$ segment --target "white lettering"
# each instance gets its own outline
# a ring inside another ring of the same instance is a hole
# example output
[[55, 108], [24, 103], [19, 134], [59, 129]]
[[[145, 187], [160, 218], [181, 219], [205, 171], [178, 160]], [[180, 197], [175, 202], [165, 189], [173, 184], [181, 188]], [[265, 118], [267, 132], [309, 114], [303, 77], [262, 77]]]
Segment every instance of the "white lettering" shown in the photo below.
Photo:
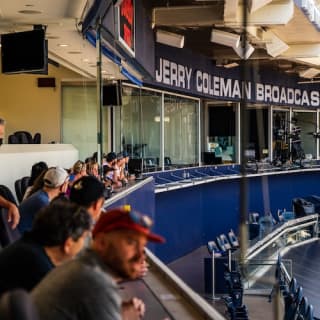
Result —
[[215, 96], [219, 96], [220, 90], [219, 91], [220, 85], [220, 78], [215, 76], [213, 78], [213, 92]]
[[259, 101], [263, 101], [264, 99], [264, 89], [263, 84], [257, 83], [256, 86], [256, 100]]
[[175, 85], [178, 86], [177, 71], [177, 64], [173, 62], [170, 62], [171, 79], [171, 85]]
[[309, 103], [309, 98], [308, 94], [306, 90], [304, 90], [302, 94], [301, 105], [305, 105], [309, 106], [310, 102]]
[[220, 89], [220, 96], [231, 97], [231, 86], [232, 84], [231, 79], [226, 79], [221, 78]]
[[185, 67], [185, 73], [187, 77], [187, 89], [190, 89], [191, 88], [190, 84], [191, 80], [192, 68], [188, 69], [190, 68]]
[[162, 82], [162, 58], [160, 58], [159, 61], [159, 70], [156, 70], [156, 81], [158, 82]]
[[239, 81], [237, 80], [235, 80], [233, 89], [232, 96], [234, 98], [239, 97], [237, 98], [241, 98], [241, 94], [240, 90]]
[[203, 91], [202, 80], [202, 74], [200, 70], [197, 70], [196, 75], [196, 88], [197, 92], [201, 92]]
[[164, 59], [163, 62], [163, 83], [169, 85], [170, 83], [170, 62], [168, 60]]
[[318, 107], [319, 107], [319, 92], [317, 91], [312, 91], [311, 94], [311, 106]]
[[185, 70], [184, 66], [183, 66], [179, 64], [178, 67], [178, 84], [179, 82], [178, 87], [186, 88], [185, 87]]

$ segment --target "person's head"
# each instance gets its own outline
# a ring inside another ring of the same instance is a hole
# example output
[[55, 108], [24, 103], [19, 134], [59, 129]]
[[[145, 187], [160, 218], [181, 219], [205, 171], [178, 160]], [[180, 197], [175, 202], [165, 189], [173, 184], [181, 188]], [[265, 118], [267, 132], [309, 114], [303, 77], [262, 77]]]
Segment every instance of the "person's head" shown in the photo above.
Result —
[[54, 200], [47, 206], [41, 209], [37, 214], [34, 219], [31, 231], [32, 236], [38, 244], [46, 248], [51, 248], [55, 247], [61, 250], [61, 254], [67, 259], [72, 258], [79, 253], [82, 248], [83, 248], [84, 242], [92, 225], [92, 220], [86, 209], [66, 200], [57, 199], [59, 200]]
[[1, 118], [0, 119], [0, 147], [2, 144], [4, 139], [5, 129], [5, 120]]
[[122, 153], [124, 160], [125, 163], [127, 164], [129, 161], [129, 154], [125, 151], [122, 152]]
[[125, 162], [125, 158], [123, 157], [123, 153], [121, 152], [117, 154], [117, 164], [119, 167], [123, 166]]
[[86, 175], [86, 163], [80, 160], [79, 160], [73, 165], [72, 169], [72, 173], [76, 175]]
[[31, 174], [29, 182], [29, 184], [31, 187], [34, 183], [37, 177], [44, 171], [48, 169], [48, 166], [46, 162], [42, 161], [41, 161], [34, 164], [31, 169]]
[[44, 187], [48, 189], [49, 190], [58, 190], [56, 191], [61, 192], [65, 193], [67, 189], [68, 185], [69, 176], [66, 170], [58, 166], [57, 167], [53, 167], [48, 169], [45, 174], [43, 178]]
[[69, 197], [71, 201], [81, 206], [85, 207], [92, 217], [95, 222], [98, 219], [101, 213], [101, 210], [105, 200], [104, 194], [105, 190], [104, 184], [97, 179], [96, 177], [92, 176], [83, 176], [74, 183], [71, 188]]
[[92, 245], [94, 250], [99, 254], [108, 267], [118, 276], [123, 279], [134, 279], [140, 276], [141, 268], [141, 264], [145, 257], [144, 250], [147, 241], [160, 242], [164, 242], [164, 238], [158, 235], [151, 233], [150, 229], [152, 224], [151, 218], [136, 211], [132, 210], [130, 206], [127, 205], [122, 207], [112, 209], [103, 214], [97, 222], [92, 233], [93, 237], [93, 241]]
[[87, 174], [93, 176], [98, 177], [99, 175], [99, 166], [98, 162], [97, 162], [93, 160], [92, 160], [88, 162], [87, 167]]
[[117, 155], [113, 152], [111, 152], [106, 155], [106, 160], [110, 165], [114, 165], [115, 164], [117, 159]]

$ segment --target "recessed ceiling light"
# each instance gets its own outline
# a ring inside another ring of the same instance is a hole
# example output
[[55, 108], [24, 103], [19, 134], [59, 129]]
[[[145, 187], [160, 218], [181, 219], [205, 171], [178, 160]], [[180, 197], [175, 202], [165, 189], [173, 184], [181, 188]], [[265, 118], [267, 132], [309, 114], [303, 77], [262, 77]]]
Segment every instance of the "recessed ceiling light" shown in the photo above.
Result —
[[82, 59], [83, 62], [89, 62], [89, 59], [87, 58]]
[[41, 11], [35, 10], [31, 10], [25, 9], [27, 10], [22, 10], [18, 11], [18, 13], [25, 14], [40, 14], [43, 12]]
[[59, 47], [68, 47], [70, 45], [66, 44], [61, 43], [63, 44], [58, 44]]
[[82, 54], [82, 52], [80, 51], [68, 51], [68, 54]]
[[58, 39], [61, 37], [55, 36], [48, 36], [47, 34], [46, 38], [49, 39], [51, 39], [56, 40], [54, 39]]
[[34, 4], [25, 4], [25, 7], [34, 7]]

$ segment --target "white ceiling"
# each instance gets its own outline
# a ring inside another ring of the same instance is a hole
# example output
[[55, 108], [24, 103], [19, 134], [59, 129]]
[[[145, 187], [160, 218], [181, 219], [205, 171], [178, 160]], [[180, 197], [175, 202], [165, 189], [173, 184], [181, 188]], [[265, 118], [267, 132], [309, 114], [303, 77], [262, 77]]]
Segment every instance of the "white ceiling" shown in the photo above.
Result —
[[[0, 33], [7, 33], [31, 30], [35, 24], [46, 25], [46, 35], [49, 45], [49, 58], [74, 71], [88, 78], [96, 78], [96, 67], [97, 53], [95, 48], [87, 41], [83, 39], [80, 30], [79, 21], [84, 10], [88, 0], [6, 0], [0, 0]], [[102, 73], [104, 78], [111, 79], [115, 78], [119, 79], [123, 78], [119, 71], [119, 67], [105, 58], [103, 58], [102, 67]]]

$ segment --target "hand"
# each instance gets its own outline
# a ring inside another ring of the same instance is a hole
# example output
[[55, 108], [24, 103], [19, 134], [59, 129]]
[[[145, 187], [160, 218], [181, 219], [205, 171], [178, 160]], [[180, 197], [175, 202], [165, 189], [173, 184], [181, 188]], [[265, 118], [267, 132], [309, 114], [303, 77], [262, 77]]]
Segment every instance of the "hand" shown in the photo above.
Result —
[[125, 320], [136, 320], [140, 319], [144, 316], [145, 312], [145, 305], [143, 301], [135, 297], [130, 300], [122, 303], [122, 319]]
[[149, 265], [145, 259], [142, 260], [144, 261], [142, 261], [140, 266], [139, 277], [147, 276], [145, 275], [147, 274], [149, 267]]
[[8, 209], [8, 219], [7, 221], [11, 224], [11, 228], [14, 229], [15, 229], [18, 224], [20, 220], [20, 214], [18, 209], [16, 205], [12, 203], [10, 203], [10, 204], [7, 209]]

